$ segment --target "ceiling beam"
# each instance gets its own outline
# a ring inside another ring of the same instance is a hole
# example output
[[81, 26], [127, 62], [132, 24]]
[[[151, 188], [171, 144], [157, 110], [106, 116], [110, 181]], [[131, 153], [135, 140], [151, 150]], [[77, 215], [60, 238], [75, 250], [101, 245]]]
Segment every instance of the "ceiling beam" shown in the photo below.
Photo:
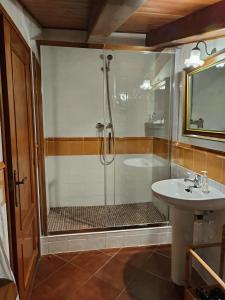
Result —
[[193, 13], [175, 21], [150, 31], [146, 37], [146, 46], [163, 46], [165, 47], [174, 44], [179, 41], [179, 45], [183, 43], [182, 40], [187, 43], [188, 42], [192, 42], [196, 40], [196, 36], [199, 36], [199, 38], [207, 33], [215, 31], [217, 36], [219, 34], [219, 30], [225, 28], [225, 0], [223, 0]]
[[92, 16], [91, 16], [90, 20], [88, 33], [88, 37], [87, 41], [91, 43], [94, 42], [104, 42], [105, 38], [107, 38], [110, 34], [118, 29], [138, 8], [144, 4], [145, 0], [107, 0], [103, 1], [98, 1], [98, 4], [93, 6]]

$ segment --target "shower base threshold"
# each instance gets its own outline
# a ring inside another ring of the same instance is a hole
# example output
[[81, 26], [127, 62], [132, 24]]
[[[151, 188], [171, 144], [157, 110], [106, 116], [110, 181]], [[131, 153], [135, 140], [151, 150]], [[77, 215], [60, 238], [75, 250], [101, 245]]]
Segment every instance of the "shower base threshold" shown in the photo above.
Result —
[[166, 225], [168, 222], [164, 215], [156, 208], [152, 202], [146, 203], [124, 204], [117, 205], [97, 206], [84, 206], [62, 207], [57, 207], [51, 208], [48, 217], [48, 233], [51, 234], [75, 233], [82, 232], [88, 232], [121, 229], [150, 227]]

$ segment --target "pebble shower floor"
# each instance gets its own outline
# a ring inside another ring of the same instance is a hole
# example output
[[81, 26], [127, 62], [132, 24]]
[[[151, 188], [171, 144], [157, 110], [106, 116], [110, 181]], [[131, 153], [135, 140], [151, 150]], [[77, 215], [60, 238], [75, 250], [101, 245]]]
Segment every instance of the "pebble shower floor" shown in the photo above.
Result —
[[59, 207], [50, 208], [50, 211], [48, 217], [48, 232], [74, 231], [79, 230], [99, 228], [127, 226], [138, 225], [153, 224], [158, 223], [165, 222], [166, 220], [165, 216], [155, 207], [153, 203], [149, 202], [150, 203], [126, 204], [118, 205], [96, 206], [89, 206]]

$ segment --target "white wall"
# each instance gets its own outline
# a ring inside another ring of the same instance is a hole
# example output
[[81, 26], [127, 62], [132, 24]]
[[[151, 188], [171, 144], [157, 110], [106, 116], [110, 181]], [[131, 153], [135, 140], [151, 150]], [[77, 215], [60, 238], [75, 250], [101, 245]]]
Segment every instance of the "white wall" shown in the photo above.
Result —
[[[102, 64], [100, 56], [103, 52], [102, 50], [71, 48], [61, 47], [41, 46], [42, 77], [45, 121], [45, 137], [65, 137], [96, 136], [95, 126], [97, 122], [103, 122], [107, 112], [106, 104], [104, 104], [104, 98]], [[151, 105], [151, 97], [149, 92], [140, 89], [140, 85], [144, 80], [155, 58], [155, 54], [141, 55], [135, 52], [107, 51], [106, 54], [113, 53], [113, 59], [111, 63], [110, 80], [110, 89], [114, 113], [116, 136], [145, 136], [144, 122], [148, 120], [149, 108]], [[123, 102], [120, 98], [120, 94], [128, 92], [128, 102]]]
[[44, 119], [44, 125], [45, 137], [65, 137], [96, 136], [95, 126], [97, 122], [103, 122], [103, 75], [101, 71], [102, 61], [100, 58], [101, 50], [80, 49], [72, 48], [43, 46], [41, 50], [42, 80]]

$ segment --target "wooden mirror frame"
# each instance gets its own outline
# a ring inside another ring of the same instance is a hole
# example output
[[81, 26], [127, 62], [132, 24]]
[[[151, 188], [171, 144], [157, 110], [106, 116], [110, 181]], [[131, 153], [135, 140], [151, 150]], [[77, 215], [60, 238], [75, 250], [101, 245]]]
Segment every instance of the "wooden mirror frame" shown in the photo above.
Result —
[[195, 74], [203, 71], [215, 65], [219, 62], [225, 62], [225, 50], [222, 50], [204, 60], [205, 62], [203, 66], [195, 68], [189, 68], [184, 70], [185, 76], [184, 74], [185, 86], [185, 101], [183, 130], [183, 134], [187, 136], [212, 140], [219, 140], [224, 141], [225, 139], [225, 131], [207, 130], [201, 129], [195, 128], [197, 129], [190, 128], [189, 124], [190, 116], [190, 100], [191, 102], [189, 88], [191, 76]]

